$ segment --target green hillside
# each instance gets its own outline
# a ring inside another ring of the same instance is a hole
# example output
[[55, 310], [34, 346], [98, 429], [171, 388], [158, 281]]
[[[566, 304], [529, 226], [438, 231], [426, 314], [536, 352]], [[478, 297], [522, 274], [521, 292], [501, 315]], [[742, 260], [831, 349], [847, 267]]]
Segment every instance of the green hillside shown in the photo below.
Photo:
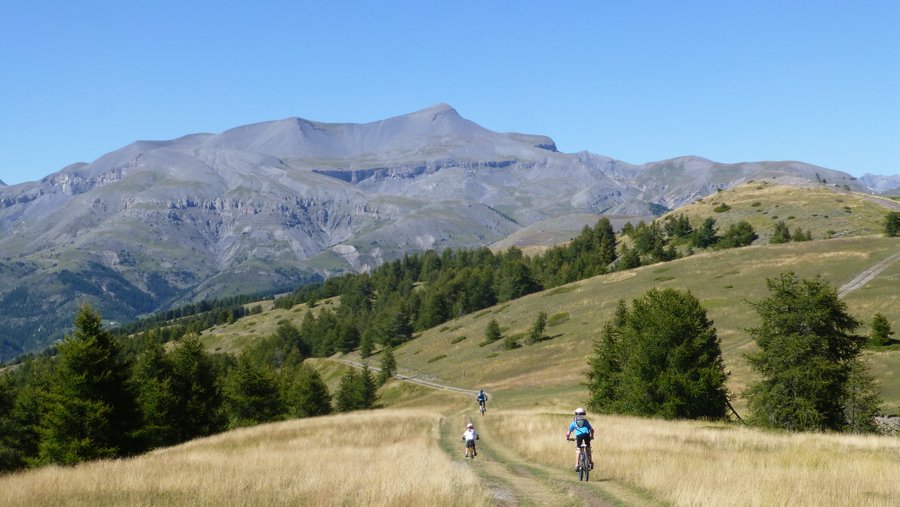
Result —
[[[698, 253], [680, 260], [604, 275], [527, 296], [458, 318], [423, 332], [394, 351], [402, 372], [468, 388], [482, 387], [494, 393], [498, 401], [508, 407], [549, 406], [563, 407], [583, 402], [586, 396], [582, 383], [594, 340], [619, 299], [632, 300], [654, 287], [688, 289], [702, 302], [719, 333], [727, 369], [731, 371], [729, 389], [738, 396], [752, 380], [751, 370], [742, 356], [754, 346], [746, 329], [758, 323], [749, 302], [767, 297], [765, 279], [790, 270], [805, 278], [820, 275], [837, 289], [872, 266], [900, 251], [900, 240], [876, 235], [887, 210], [893, 202], [812, 182], [787, 185], [771, 179], [746, 184], [711, 195], [671, 213], [687, 215], [695, 225], [707, 217], [714, 217], [720, 232], [742, 219], [751, 223], [761, 238], [751, 247]], [[900, 261], [891, 263], [874, 278], [844, 296], [851, 313], [864, 324], [857, 332], [868, 335], [871, 317], [878, 311], [888, 317], [893, 330], [900, 332]], [[288, 310], [276, 309], [204, 332], [203, 338], [211, 350], [234, 352], [255, 339], [272, 334], [278, 322], [290, 322], [299, 326], [307, 310], [304, 304]], [[900, 370], [900, 349], [895, 347], [865, 352], [880, 385], [885, 411], [896, 412], [900, 406], [900, 381], [893, 372]], [[501, 341], [483, 346], [486, 324], [496, 318], [505, 336], [525, 334], [540, 311], [549, 315], [548, 341], [507, 351]], [[766, 245], [775, 220], [810, 231], [815, 241]], [[319, 304], [314, 311], [340, 304], [336, 299]], [[745, 401], [739, 397], [734, 404], [740, 411]], [[366, 359], [375, 366], [379, 360], [378, 356]]]
[[714, 217], [721, 234], [731, 225], [743, 220], [751, 224], [760, 236], [759, 242], [767, 242], [776, 222], [784, 221], [792, 232], [798, 227], [811, 232], [813, 239], [859, 236], [880, 233], [882, 229], [882, 220], [888, 208], [900, 209], [900, 204], [891, 200], [812, 182], [785, 184], [778, 177], [764, 180], [749, 182], [711, 195], [679, 208], [669, 214], [683, 214], [697, 224], [707, 217]]
[[[747, 302], [767, 297], [766, 278], [791, 269], [803, 277], [821, 276], [837, 288], [867, 268], [900, 251], [900, 240], [870, 236], [754, 247], [700, 254], [668, 263], [600, 276], [529, 296], [464, 317], [427, 331], [394, 352], [403, 369], [453, 385], [485, 388], [507, 407], [546, 404], [569, 406], [585, 399], [582, 386], [587, 357], [601, 326], [611, 316], [618, 299], [632, 300], [653, 287], [687, 289], [699, 298], [719, 332], [727, 369], [733, 372], [728, 386], [735, 393], [741, 393], [751, 379], [751, 371], [742, 357], [753, 345], [745, 329], [756, 324], [756, 314]], [[900, 261], [895, 262], [861, 289], [844, 296], [851, 313], [867, 324], [876, 311], [888, 316], [893, 329], [900, 329], [900, 290]], [[499, 341], [483, 347], [485, 325], [495, 318], [506, 334], [525, 333], [542, 310], [551, 318], [547, 333], [551, 340], [507, 351]], [[891, 373], [900, 370], [900, 348], [867, 352], [882, 389], [886, 408], [893, 411], [900, 403], [900, 381]], [[868, 333], [867, 325], [858, 331]]]

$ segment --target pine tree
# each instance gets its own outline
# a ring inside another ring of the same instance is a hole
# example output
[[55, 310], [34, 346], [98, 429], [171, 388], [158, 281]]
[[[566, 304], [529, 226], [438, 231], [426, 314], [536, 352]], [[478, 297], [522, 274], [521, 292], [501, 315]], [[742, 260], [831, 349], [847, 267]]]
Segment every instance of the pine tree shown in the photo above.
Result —
[[374, 408], [378, 398], [377, 393], [377, 385], [369, 370], [368, 365], [364, 365], [362, 371], [358, 372], [352, 368], [342, 377], [336, 399], [336, 403], [338, 411], [345, 412], [354, 410], [369, 409]]
[[727, 396], [725, 385], [727, 378], [716, 331], [699, 302], [690, 292], [652, 289], [642, 297], [634, 300], [631, 309], [627, 309], [604, 328], [602, 338], [590, 363], [592, 368], [588, 375], [588, 384], [591, 389], [592, 405], [603, 411], [645, 416], [658, 416], [666, 418], [721, 418], [725, 415]]
[[716, 223], [715, 219], [709, 217], [704, 220], [699, 228], [695, 230], [692, 236], [692, 245], [698, 248], [708, 248], [716, 245], [721, 238], [717, 236]]
[[772, 236], [770, 238], [769, 242], [773, 244], [777, 244], [786, 243], [791, 241], [791, 235], [788, 227], [784, 221], [779, 221], [775, 224]]
[[19, 439], [17, 423], [13, 416], [17, 394], [17, 390], [10, 374], [0, 373], [0, 473], [17, 469], [24, 466], [26, 458], [18, 444]]
[[265, 366], [254, 363], [248, 353], [244, 352], [238, 358], [236, 365], [228, 371], [223, 381], [224, 407], [229, 419], [229, 425], [233, 428], [258, 424], [276, 420], [282, 411], [277, 385], [273, 373]]
[[877, 346], [883, 346], [891, 343], [891, 337], [894, 333], [886, 317], [880, 313], [876, 313], [872, 320], [870, 336], [870, 343]]
[[331, 397], [325, 384], [320, 375], [310, 367], [303, 365], [299, 365], [285, 369], [282, 373], [282, 381], [280, 385], [280, 392], [283, 405], [289, 417], [310, 417], [331, 414]]
[[540, 312], [530, 330], [527, 341], [528, 344], [534, 344], [544, 339], [544, 332], [546, 328], [548, 319], [546, 312]]
[[717, 246], [721, 248], [735, 248], [749, 245], [758, 238], [758, 236], [750, 223], [745, 221], [741, 221], [731, 225]]
[[881, 400], [873, 377], [859, 357], [850, 362], [850, 372], [845, 393], [842, 400], [843, 413], [846, 431], [853, 433], [874, 433], [877, 429], [875, 418], [878, 413]]
[[847, 311], [846, 304], [838, 298], [837, 291], [820, 278], [800, 280], [792, 271], [767, 280], [770, 297], [752, 304], [761, 318], [761, 326], [748, 330], [760, 349], [746, 356], [750, 365], [763, 378], [748, 390], [753, 422], [760, 425], [797, 431], [841, 430], [846, 427], [844, 400], [848, 394], [848, 380], [865, 339], [852, 333], [860, 324]]
[[175, 425], [179, 433], [178, 441], [185, 441], [217, 432], [225, 428], [225, 420], [222, 414], [222, 399], [219, 387], [219, 374], [211, 358], [205, 351], [197, 335], [188, 335], [182, 339], [172, 353], [172, 389], [176, 398]]
[[900, 212], [892, 211], [887, 213], [883, 221], [884, 229], [885, 234], [889, 237], [895, 237], [900, 236]]
[[494, 318], [488, 324], [485, 331], [485, 342], [492, 343], [502, 338], [502, 333], [500, 327], [498, 323]]
[[602, 413], [610, 413], [615, 410], [615, 406], [621, 396], [622, 361], [623, 355], [619, 348], [622, 337], [621, 331], [625, 325], [627, 313], [627, 307], [624, 300], [618, 300], [614, 319], [605, 323], [599, 339], [594, 342], [593, 354], [589, 360], [588, 380], [587, 385], [590, 395], [589, 407], [593, 410]]
[[397, 366], [396, 360], [391, 347], [386, 347], [382, 353], [381, 359], [380, 370], [378, 381], [379, 385], [384, 385], [395, 373]]
[[128, 365], [123, 363], [118, 342], [103, 328], [100, 315], [87, 305], [82, 305], [75, 318], [75, 330], [58, 348], [57, 364], [51, 382], [47, 408], [41, 421], [40, 462], [45, 463], [72, 464], [87, 460], [110, 458], [136, 451], [133, 435], [138, 423], [134, 397], [128, 386]]
[[372, 355], [374, 346], [371, 329], [363, 335], [360, 341], [359, 351], [362, 358], [368, 357]]
[[636, 249], [630, 248], [626, 245], [623, 244], [621, 254], [616, 265], [617, 270], [626, 270], [636, 268], [641, 266], [641, 258]]
[[136, 358], [132, 371], [131, 382], [136, 394], [138, 407], [142, 417], [142, 422], [137, 435], [144, 448], [152, 449], [158, 447], [172, 445], [179, 442], [179, 431], [175, 426], [177, 418], [178, 403], [172, 385], [172, 364], [161, 344], [152, 341]]

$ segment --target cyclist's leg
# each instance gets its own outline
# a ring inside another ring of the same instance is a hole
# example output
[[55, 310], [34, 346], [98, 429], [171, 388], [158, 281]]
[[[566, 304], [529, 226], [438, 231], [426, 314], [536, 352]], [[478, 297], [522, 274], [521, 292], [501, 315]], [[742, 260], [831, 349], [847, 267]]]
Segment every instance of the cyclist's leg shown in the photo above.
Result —
[[576, 462], [575, 467], [576, 471], [579, 468], [580, 464], [581, 446], [583, 439], [581, 436], [577, 436], [575, 440], [576, 446]]
[[592, 457], [592, 453], [591, 438], [586, 438], [585, 440], [587, 444], [587, 449], [586, 447], [587, 456], [591, 467], [593, 470], [594, 464]]

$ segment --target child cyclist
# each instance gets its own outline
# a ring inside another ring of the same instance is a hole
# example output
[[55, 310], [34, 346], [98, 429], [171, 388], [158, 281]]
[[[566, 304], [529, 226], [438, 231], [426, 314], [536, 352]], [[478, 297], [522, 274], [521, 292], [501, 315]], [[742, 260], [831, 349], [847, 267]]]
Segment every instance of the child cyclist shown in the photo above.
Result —
[[594, 438], [594, 429], [585, 417], [586, 413], [585, 409], [580, 407], [575, 410], [575, 415], [573, 420], [569, 426], [566, 435], [567, 440], [572, 440], [571, 435], [574, 433], [576, 444], [576, 462], [575, 469], [578, 470], [578, 461], [579, 451], [583, 442], [585, 442], [587, 447], [586, 449], [592, 470], [594, 466], [592, 458], [591, 447], [590, 441]]
[[480, 438], [479, 437], [472, 423], [468, 423], [466, 426], [466, 430], [463, 434], [463, 439], [465, 442], [465, 458], [469, 458], [470, 454], [473, 459], [477, 454], [475, 445], [475, 441]]

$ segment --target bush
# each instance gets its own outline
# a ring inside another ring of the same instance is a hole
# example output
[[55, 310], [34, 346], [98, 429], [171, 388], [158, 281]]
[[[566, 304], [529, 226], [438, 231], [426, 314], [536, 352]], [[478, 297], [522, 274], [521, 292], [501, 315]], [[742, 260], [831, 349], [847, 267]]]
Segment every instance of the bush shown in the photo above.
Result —
[[548, 327], [552, 327], [563, 323], [569, 320], [570, 314], [567, 312], [562, 312], [553, 315], [549, 319], [547, 325]]
[[713, 210], [714, 212], [721, 213], [729, 211], [731, 208], [730, 206], [724, 203], [722, 203]]

